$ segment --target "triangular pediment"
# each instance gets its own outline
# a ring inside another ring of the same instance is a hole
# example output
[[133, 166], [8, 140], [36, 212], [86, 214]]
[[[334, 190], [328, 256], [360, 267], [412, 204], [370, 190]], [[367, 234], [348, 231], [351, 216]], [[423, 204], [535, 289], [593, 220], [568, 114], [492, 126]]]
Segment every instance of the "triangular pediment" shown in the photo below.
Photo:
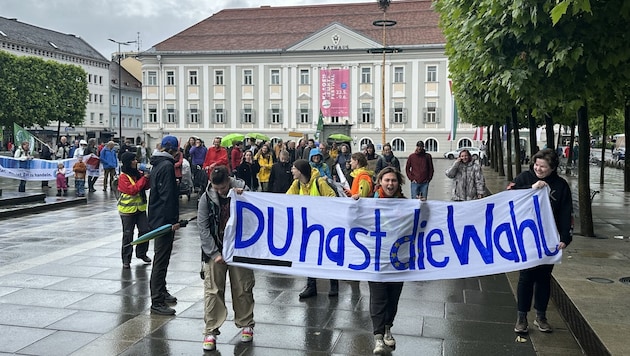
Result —
[[365, 92], [361, 94], [359, 98], [361, 100], [369, 100], [373, 99], [373, 95], [369, 94], [371, 93]]
[[311, 96], [306, 93], [303, 93], [299, 95], [298, 100], [310, 100], [311, 98]]
[[381, 47], [381, 45], [360, 33], [338, 23], [331, 23], [331, 24], [314, 33], [296, 44], [288, 48], [287, 51], [324, 51], [331, 50], [335, 51], [346, 50], [354, 50]]

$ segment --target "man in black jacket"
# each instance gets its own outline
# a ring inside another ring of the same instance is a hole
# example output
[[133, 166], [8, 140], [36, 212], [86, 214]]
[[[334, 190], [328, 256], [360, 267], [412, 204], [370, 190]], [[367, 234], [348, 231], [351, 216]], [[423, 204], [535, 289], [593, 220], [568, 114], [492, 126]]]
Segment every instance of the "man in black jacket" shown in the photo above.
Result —
[[171, 232], [154, 239], [154, 258], [150, 280], [151, 300], [152, 298], [151, 312], [164, 315], [174, 315], [175, 311], [165, 303], [177, 303], [177, 298], [169, 294], [166, 287], [166, 276], [174, 241], [174, 233], [180, 227], [179, 220], [179, 191], [176, 180], [174, 165], [174, 155], [178, 152], [179, 146], [177, 138], [173, 136], [165, 136], [161, 143], [161, 151], [151, 156], [150, 195], [148, 205], [148, 218], [149, 226], [152, 230], [167, 224], [172, 224]]
[[279, 156], [279, 161], [273, 164], [271, 171], [269, 180], [270, 192], [276, 193], [280, 193], [284, 194], [290, 187], [293, 182], [293, 176], [291, 170], [293, 164], [289, 162], [290, 156], [289, 152], [285, 150], [281, 150]]

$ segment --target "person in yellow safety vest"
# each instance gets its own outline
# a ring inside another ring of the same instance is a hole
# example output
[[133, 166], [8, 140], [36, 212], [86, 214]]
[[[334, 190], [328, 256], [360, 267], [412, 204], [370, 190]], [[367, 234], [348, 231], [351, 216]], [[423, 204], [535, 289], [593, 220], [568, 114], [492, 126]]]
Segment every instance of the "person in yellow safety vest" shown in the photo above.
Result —
[[[118, 189], [121, 194], [117, 204], [122, 223], [123, 232], [121, 253], [123, 265], [123, 269], [129, 269], [133, 253], [133, 246], [129, 245], [133, 240], [136, 225], [140, 236], [150, 231], [146, 210], [147, 210], [147, 203], [146, 190], [150, 188], [149, 181], [149, 172], [140, 172], [137, 168], [138, 162], [136, 158], [136, 154], [131, 152], [125, 152], [121, 157], [122, 164], [121, 173], [119, 177]], [[147, 242], [136, 245], [136, 257], [140, 259], [146, 264], [153, 262], [147, 255], [149, 244], [147, 240]]]

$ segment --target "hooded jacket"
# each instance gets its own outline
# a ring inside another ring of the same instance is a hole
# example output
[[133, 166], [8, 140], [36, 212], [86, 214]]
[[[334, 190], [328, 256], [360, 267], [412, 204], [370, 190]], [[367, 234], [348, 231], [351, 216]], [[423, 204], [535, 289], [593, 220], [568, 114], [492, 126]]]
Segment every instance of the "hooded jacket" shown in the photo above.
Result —
[[477, 199], [478, 195], [485, 196], [485, 181], [481, 167], [476, 161], [472, 160], [466, 163], [455, 161], [451, 167], [445, 171], [446, 176], [453, 179], [452, 196], [452, 200], [457, 201], [465, 201]]
[[550, 189], [549, 197], [554, 218], [560, 237], [560, 241], [565, 243], [568, 247], [572, 240], [572, 220], [573, 206], [572, 195], [568, 183], [558, 175], [557, 170], [555, 170], [548, 176], [542, 179], [537, 177], [532, 168], [530, 170], [521, 173], [514, 179], [513, 184], [508, 187], [508, 189], [529, 189], [535, 183], [540, 180], [546, 181]]
[[150, 228], [153, 229], [160, 227], [166, 224], [176, 224], [179, 220], [179, 190], [176, 181], [173, 156], [167, 152], [161, 151], [151, 156], [151, 163], [152, 167], [150, 181], [150, 193], [148, 205], [148, 220]]
[[[309, 157], [309, 162], [312, 167], [317, 169], [320, 177], [327, 177], [332, 178], [332, 173], [331, 175], [330, 167], [324, 162], [324, 158], [322, 154], [319, 149], [320, 148], [313, 148], [310, 150]], [[316, 155], [317, 155], [321, 158], [320, 159], [318, 163], [313, 162], [312, 158]]]
[[[203, 195], [199, 198], [198, 205], [197, 222], [199, 230], [204, 261], [214, 260], [218, 256], [222, 254], [223, 244], [223, 236], [219, 236], [220, 214], [221, 210], [219, 197], [216, 191], [212, 189], [212, 185], [209, 183]], [[245, 190], [249, 190], [244, 181], [230, 176], [230, 188], [241, 188]]]
[[[295, 179], [286, 193], [290, 195], [306, 195], [317, 196], [336, 197], [336, 194], [328, 184], [323, 177], [320, 177], [319, 172], [316, 168], [311, 168], [311, 177], [308, 183], [304, 184], [297, 179]], [[314, 188], [313, 184], [317, 184]], [[312, 193], [316, 192], [316, 194]]]

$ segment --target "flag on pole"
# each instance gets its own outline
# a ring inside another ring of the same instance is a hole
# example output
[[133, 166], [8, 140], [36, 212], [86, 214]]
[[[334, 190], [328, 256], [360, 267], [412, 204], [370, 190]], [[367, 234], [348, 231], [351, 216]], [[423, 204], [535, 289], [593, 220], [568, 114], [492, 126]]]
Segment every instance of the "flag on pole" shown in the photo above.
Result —
[[30, 146], [29, 145], [31, 153], [32, 153], [35, 147], [35, 137], [29, 132], [25, 129], [18, 125], [19, 124], [14, 123], [14, 141], [17, 146], [17, 147], [21, 147], [22, 142], [26, 141], [29, 142]]
[[473, 137], [473, 140], [476, 141], [482, 141], [483, 139], [483, 127], [477, 127], [475, 130]]
[[324, 117], [322, 112], [320, 108], [319, 116], [315, 135], [315, 139], [318, 140], [320, 139], [320, 135], [323, 130], [324, 121]]
[[456, 133], [458, 122], [458, 112], [452, 87], [452, 82], [453, 81], [449, 80], [449, 87], [451, 92], [452, 106], [452, 117], [451, 130], [449, 133], [447, 140], [450, 141], [454, 141], [456, 138]]

